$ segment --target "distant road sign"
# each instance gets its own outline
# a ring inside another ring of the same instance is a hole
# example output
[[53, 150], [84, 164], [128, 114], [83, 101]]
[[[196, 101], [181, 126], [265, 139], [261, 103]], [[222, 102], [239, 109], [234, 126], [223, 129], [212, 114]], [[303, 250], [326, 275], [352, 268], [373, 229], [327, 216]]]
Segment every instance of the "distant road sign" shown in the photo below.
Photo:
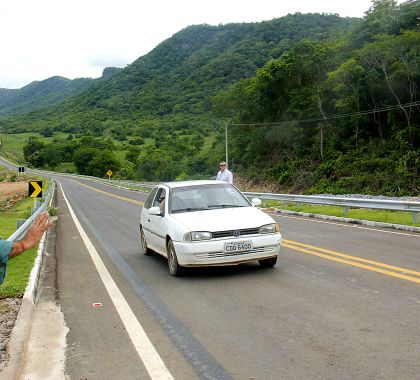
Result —
[[25, 167], [23, 166], [19, 166], [18, 169], [19, 174], [20, 173], [24, 173], [25, 171]]
[[35, 198], [38, 197], [42, 197], [42, 181], [29, 181], [28, 192], [28, 196], [31, 197]]
[[106, 174], [108, 177], [111, 177], [113, 173], [111, 170], [108, 170]]

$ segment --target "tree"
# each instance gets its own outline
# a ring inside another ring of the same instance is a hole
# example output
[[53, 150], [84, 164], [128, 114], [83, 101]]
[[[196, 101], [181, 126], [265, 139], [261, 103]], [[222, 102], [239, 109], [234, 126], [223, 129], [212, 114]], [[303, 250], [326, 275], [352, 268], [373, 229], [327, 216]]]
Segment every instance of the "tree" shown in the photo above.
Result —
[[42, 154], [44, 158], [44, 166], [45, 166], [53, 170], [63, 161], [63, 155], [61, 150], [61, 146], [58, 144], [46, 144], [42, 151]]
[[96, 176], [97, 177], [104, 177], [109, 169], [110, 171], [117, 172], [121, 166], [119, 160], [115, 157], [114, 153], [108, 150], [103, 150], [95, 148], [82, 148], [75, 152], [74, 157], [74, 163], [77, 169], [80, 174]]
[[94, 160], [95, 154], [99, 151], [95, 148], [82, 148], [78, 150], [77, 150], [74, 155], [74, 163], [77, 170], [79, 174], [88, 175], [90, 174], [89, 170], [90, 170], [89, 164]]
[[115, 156], [114, 153], [108, 150], [99, 150], [95, 155], [92, 162], [89, 164], [88, 169], [91, 175], [99, 177], [105, 177], [108, 170], [117, 173], [121, 165], [119, 161]]
[[40, 151], [44, 148], [45, 144], [36, 137], [34, 136], [30, 136], [27, 141], [27, 142], [23, 147], [23, 151], [25, 160], [28, 162], [30, 161], [30, 156], [31, 156], [36, 152]]
[[54, 135], [54, 131], [52, 127], [48, 126], [46, 127], [42, 130], [40, 132], [41, 135], [45, 137], [52, 137]]
[[413, 143], [411, 120], [413, 107], [407, 108], [403, 105], [406, 103], [412, 103], [416, 99], [417, 87], [420, 77], [418, 69], [420, 61], [420, 33], [411, 31], [397, 36], [379, 36], [377, 41], [365, 45], [359, 52], [359, 60], [371, 85], [371, 99], [377, 99], [375, 107], [397, 104], [404, 115], [407, 126], [407, 132], [409, 143]]
[[399, 26], [398, 13], [398, 5], [396, 0], [372, 0], [372, 5], [366, 13], [365, 20], [367, 24], [367, 28], [372, 36], [383, 33], [390, 34], [395, 34], [398, 30]]

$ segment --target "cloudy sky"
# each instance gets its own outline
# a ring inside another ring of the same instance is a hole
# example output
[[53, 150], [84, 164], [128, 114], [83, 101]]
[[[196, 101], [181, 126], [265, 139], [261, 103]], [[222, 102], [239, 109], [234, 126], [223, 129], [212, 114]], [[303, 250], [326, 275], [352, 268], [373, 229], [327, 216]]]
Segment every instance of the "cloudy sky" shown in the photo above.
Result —
[[206, 23], [212, 25], [241, 22], [256, 22], [281, 17], [290, 13], [336, 13], [341, 16], [362, 17], [372, 4], [370, 0], [197, 0], [20, 0], [0, 0], [0, 34], [1, 38], [0, 75], [0, 88], [20, 88], [36, 80], [43, 80], [56, 75], [72, 79], [82, 77], [100, 77], [104, 67], [112, 66], [123, 67], [150, 51], [161, 42], [189, 25]]

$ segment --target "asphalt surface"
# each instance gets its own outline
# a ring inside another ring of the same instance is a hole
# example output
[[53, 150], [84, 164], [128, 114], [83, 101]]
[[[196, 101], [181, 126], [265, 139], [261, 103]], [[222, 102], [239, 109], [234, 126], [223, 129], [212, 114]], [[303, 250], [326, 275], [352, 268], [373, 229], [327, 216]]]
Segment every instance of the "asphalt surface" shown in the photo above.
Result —
[[[158, 256], [145, 256], [141, 250], [138, 235], [139, 212], [144, 195], [82, 180], [61, 178], [60, 183], [76, 217], [90, 242], [83, 239], [60, 189], [57, 195], [59, 214], [56, 229], [56, 245], [53, 253], [56, 278], [53, 286], [49, 286], [65, 322], [66, 346], [62, 348], [64, 376], [68, 379], [136, 379], [159, 378], [194, 379], [417, 379], [420, 372], [420, 292], [420, 234], [352, 225], [277, 214], [285, 242], [277, 265], [271, 269], [263, 269], [253, 264], [221, 268], [191, 269], [183, 279], [169, 276], [166, 260]], [[149, 362], [136, 343], [143, 330], [163, 365]], [[136, 321], [127, 324], [126, 315], [134, 315]], [[122, 295], [132, 314], [124, 306], [116, 290]], [[109, 275], [103, 274], [98, 257]], [[27, 360], [36, 361], [34, 352]]]

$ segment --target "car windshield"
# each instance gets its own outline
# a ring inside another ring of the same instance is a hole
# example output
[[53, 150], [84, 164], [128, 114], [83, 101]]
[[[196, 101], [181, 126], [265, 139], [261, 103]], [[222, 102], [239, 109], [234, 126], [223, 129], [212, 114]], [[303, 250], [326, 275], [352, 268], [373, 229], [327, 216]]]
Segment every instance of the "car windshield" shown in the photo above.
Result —
[[173, 189], [170, 194], [169, 209], [171, 213], [176, 213], [197, 211], [213, 209], [240, 207], [249, 207], [250, 204], [246, 198], [234, 187], [229, 184], [208, 184], [210, 185], [190, 186], [182, 187]]

